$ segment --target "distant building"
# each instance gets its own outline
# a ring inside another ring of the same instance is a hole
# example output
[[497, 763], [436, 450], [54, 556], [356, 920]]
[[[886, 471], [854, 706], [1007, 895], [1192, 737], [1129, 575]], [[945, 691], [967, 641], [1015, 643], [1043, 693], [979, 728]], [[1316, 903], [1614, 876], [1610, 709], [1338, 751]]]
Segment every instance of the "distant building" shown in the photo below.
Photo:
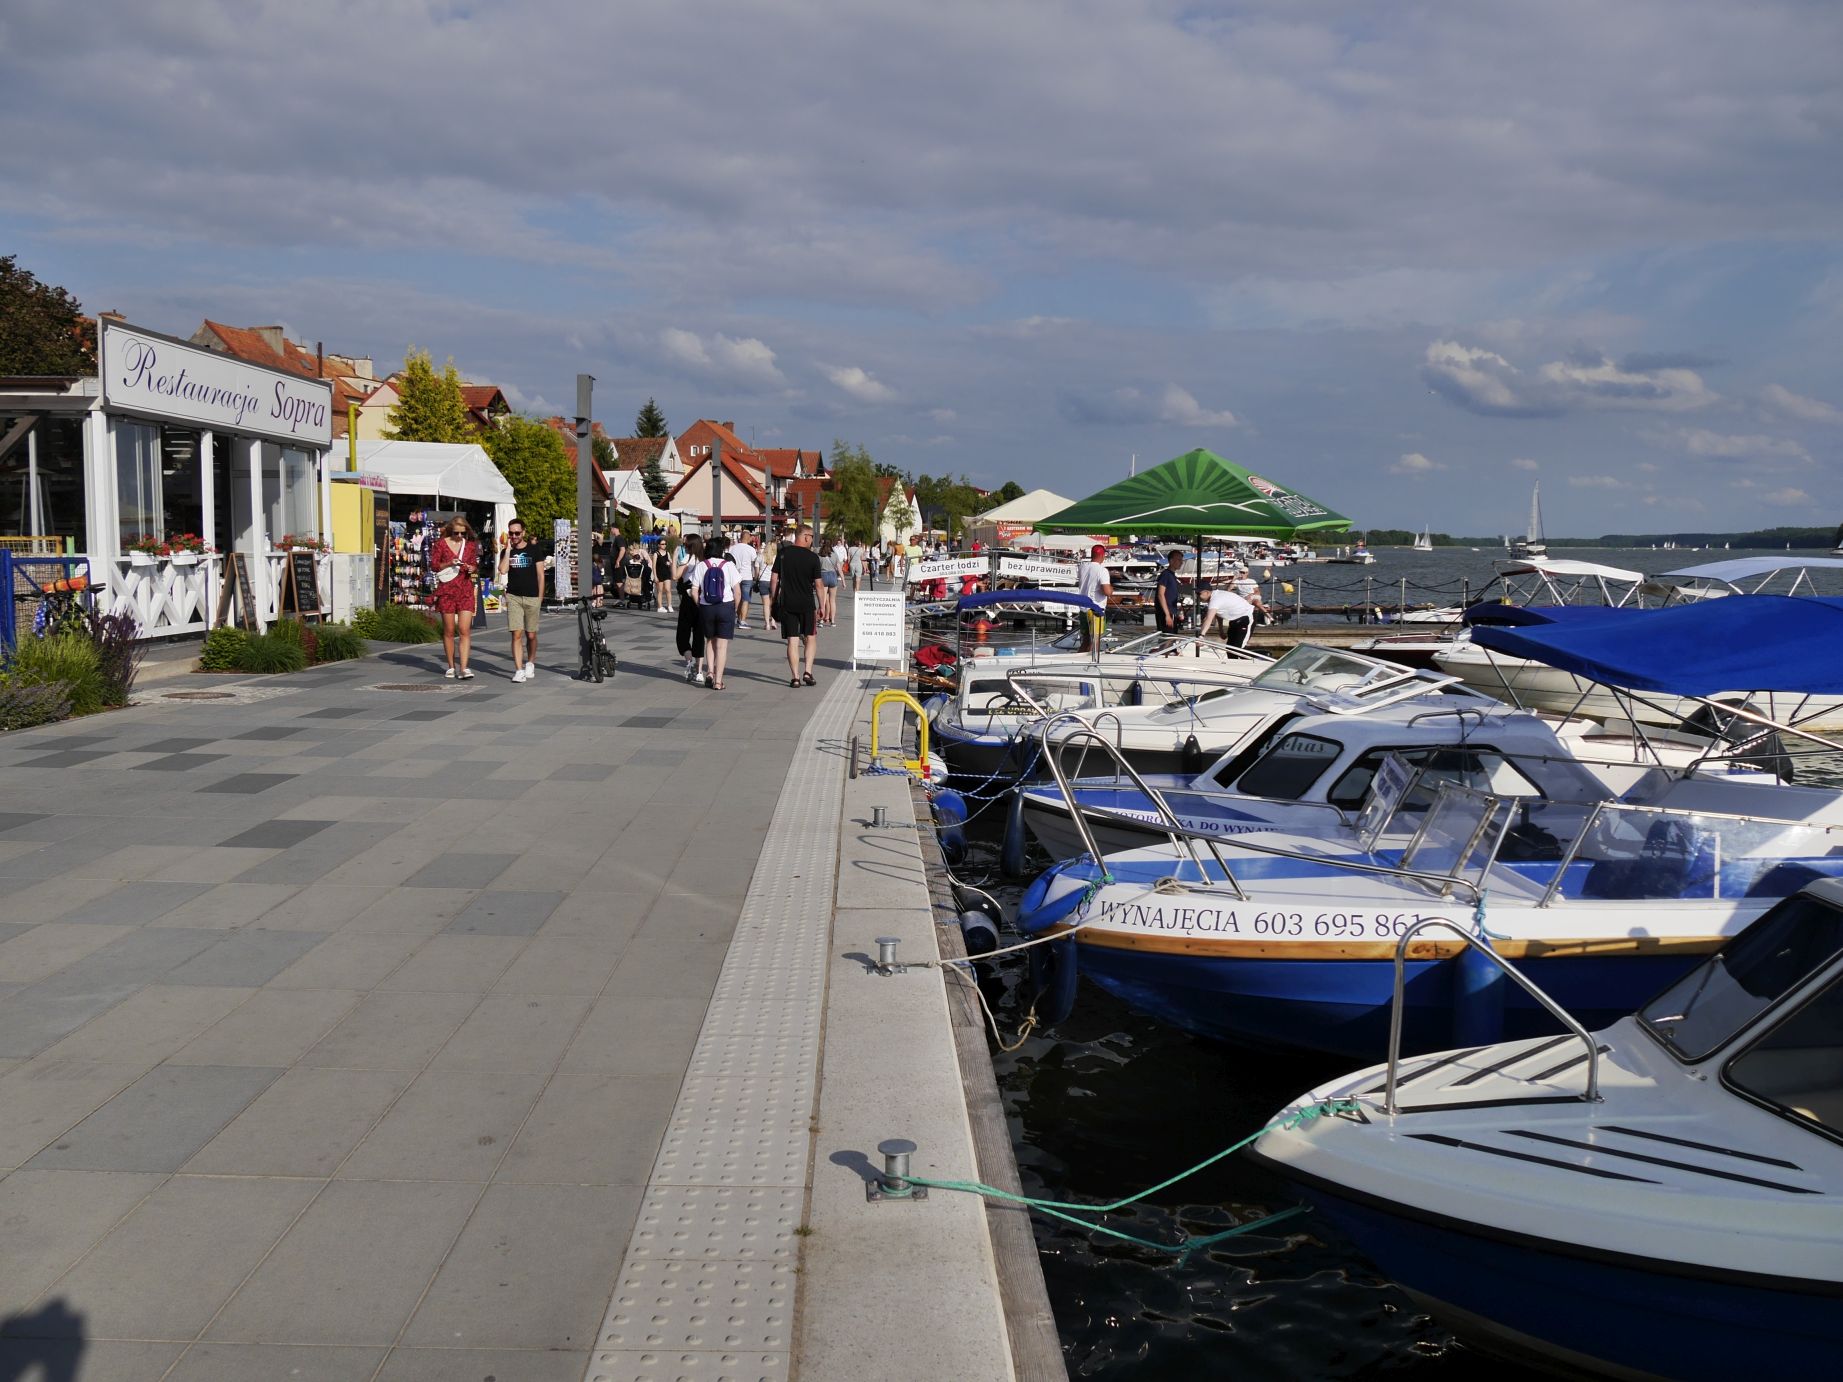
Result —
[[332, 421], [334, 438], [345, 437], [349, 406], [363, 404], [378, 385], [372, 358], [331, 354], [287, 339], [283, 327], [275, 325], [238, 328], [207, 319], [190, 338], [190, 344], [248, 363], [309, 378], [328, 380], [333, 389]]

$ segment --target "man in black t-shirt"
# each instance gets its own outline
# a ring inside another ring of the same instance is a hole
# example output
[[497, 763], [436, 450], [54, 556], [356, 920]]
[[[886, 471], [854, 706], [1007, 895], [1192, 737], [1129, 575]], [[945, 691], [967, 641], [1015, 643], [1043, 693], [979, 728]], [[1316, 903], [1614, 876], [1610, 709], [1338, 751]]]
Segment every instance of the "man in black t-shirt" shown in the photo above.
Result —
[[540, 544], [529, 539], [522, 521], [514, 518], [506, 527], [507, 543], [501, 549], [497, 575], [504, 591], [515, 669], [513, 680], [519, 682], [530, 681], [535, 675], [535, 654], [546, 572], [551, 559]]
[[1185, 555], [1180, 549], [1172, 549], [1167, 556], [1167, 566], [1158, 576], [1155, 597], [1155, 619], [1158, 632], [1176, 632], [1182, 625], [1182, 590], [1180, 577]]
[[[791, 688], [816, 685], [813, 670], [816, 653], [817, 616], [822, 563], [812, 550], [813, 534], [809, 527], [801, 526], [791, 542], [782, 544], [773, 567], [771, 582], [771, 603], [777, 613], [781, 634], [786, 641]], [[800, 644], [804, 642], [804, 674], [801, 669]]]

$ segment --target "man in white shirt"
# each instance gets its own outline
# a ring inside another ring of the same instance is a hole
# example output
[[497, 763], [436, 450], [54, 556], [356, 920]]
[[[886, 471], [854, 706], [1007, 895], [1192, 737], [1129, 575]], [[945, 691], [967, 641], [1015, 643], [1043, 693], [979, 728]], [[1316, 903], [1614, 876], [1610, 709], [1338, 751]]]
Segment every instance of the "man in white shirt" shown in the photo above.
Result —
[[737, 606], [741, 616], [736, 626], [738, 630], [748, 630], [747, 614], [752, 597], [758, 566], [758, 554], [745, 531], [738, 536], [729, 548], [729, 558], [736, 568], [740, 584], [740, 596]]
[[[1078, 568], [1076, 587], [1077, 593], [1094, 601], [1104, 611], [1112, 593], [1111, 574], [1102, 563], [1108, 549], [1098, 544], [1091, 549], [1090, 559], [1081, 563]], [[1092, 651], [1098, 642], [1105, 625], [1105, 614], [1084, 612], [1084, 634], [1080, 651]]]
[[1220, 625], [1221, 637], [1235, 647], [1246, 647], [1258, 608], [1262, 607], [1257, 589], [1251, 602], [1231, 588], [1213, 590], [1208, 599], [1207, 611], [1199, 636], [1207, 637], [1212, 627]]

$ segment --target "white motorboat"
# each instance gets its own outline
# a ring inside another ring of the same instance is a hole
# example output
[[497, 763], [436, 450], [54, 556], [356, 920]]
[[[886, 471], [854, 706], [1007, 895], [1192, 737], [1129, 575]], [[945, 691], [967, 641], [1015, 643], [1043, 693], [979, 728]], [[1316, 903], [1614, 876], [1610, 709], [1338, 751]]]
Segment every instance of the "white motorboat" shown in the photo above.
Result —
[[1636, 1013], [1590, 1036], [1584, 1029], [1379, 1065], [1330, 1082], [1295, 1101], [1253, 1146], [1252, 1156], [1293, 1183], [1414, 1299], [1474, 1343], [1550, 1366], [1611, 1376], [1721, 1382], [1769, 1368], [1795, 1377], [1827, 1375], [1835, 1365], [1843, 1280], [1843, 884], [1826, 880], [1785, 899]]

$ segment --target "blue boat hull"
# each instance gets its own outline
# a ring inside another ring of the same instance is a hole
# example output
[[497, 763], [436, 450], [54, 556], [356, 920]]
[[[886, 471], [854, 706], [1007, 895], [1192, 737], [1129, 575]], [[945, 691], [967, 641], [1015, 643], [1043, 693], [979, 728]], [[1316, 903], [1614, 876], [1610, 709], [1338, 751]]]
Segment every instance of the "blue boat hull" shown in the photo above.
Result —
[[[1490, 1349], [1536, 1353], [1550, 1360], [1625, 1377], [1657, 1377], [1707, 1382], [1751, 1376], [1763, 1370], [1790, 1377], [1834, 1375], [1843, 1293], [1799, 1290], [1796, 1283], [1704, 1272], [1630, 1256], [1577, 1251], [1520, 1235], [1502, 1235], [1353, 1198], [1321, 1182], [1303, 1181], [1305, 1198], [1347, 1233], [1377, 1266], [1460, 1332]], [[1267, 1163], [1284, 1176], [1289, 1168]]]
[[[1258, 1046], [1321, 1051], [1367, 1063], [1386, 1058], [1393, 975], [1393, 962], [1382, 960], [1303, 960], [1228, 958], [1138, 951], [1078, 942], [1080, 974], [1150, 1017], [1209, 1038]], [[1557, 1024], [1513, 983], [1457, 960], [1411, 962], [1407, 965], [1403, 1052], [1411, 1053], [1553, 1034]], [[1642, 954], [1533, 960], [1518, 966], [1591, 1031], [1631, 1013], [1701, 960], [1702, 956]]]

